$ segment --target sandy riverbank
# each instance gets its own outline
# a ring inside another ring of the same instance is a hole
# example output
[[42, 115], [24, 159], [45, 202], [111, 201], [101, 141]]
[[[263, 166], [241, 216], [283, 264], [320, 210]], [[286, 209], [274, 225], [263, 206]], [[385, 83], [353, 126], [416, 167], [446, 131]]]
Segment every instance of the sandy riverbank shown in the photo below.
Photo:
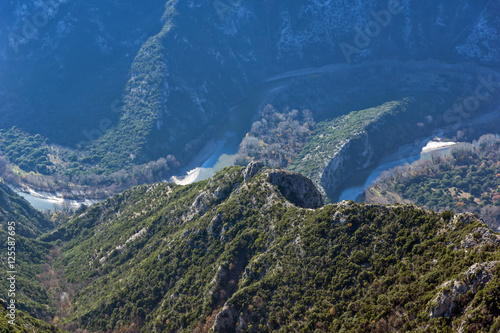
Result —
[[449, 148], [457, 144], [456, 142], [452, 142], [434, 141], [429, 141], [426, 146], [422, 148], [421, 154], [422, 153], [428, 153], [446, 148]]
[[88, 206], [100, 201], [101, 200], [91, 200], [87, 199], [83, 200], [72, 200], [64, 199], [60, 193], [38, 192], [31, 188], [27, 187], [21, 189], [13, 187], [12, 188], [14, 191], [23, 197], [35, 208], [40, 210], [44, 210], [58, 208], [67, 203], [73, 208], [77, 209], [83, 204]]

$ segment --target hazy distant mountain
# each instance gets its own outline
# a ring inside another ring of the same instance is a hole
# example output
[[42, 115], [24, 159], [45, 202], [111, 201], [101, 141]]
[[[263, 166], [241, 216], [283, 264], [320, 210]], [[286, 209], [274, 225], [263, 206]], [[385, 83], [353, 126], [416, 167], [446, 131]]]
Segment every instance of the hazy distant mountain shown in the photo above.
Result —
[[93, 150], [97, 161], [114, 159], [119, 167], [127, 163], [137, 163], [172, 154], [181, 159], [187, 152], [200, 148], [206, 138], [212, 137], [223, 122], [230, 107], [239, 102], [250, 89], [269, 76], [290, 70], [333, 63], [362, 62], [399, 59], [437, 59], [445, 62], [472, 61], [488, 65], [497, 65], [500, 54], [498, 2], [483, 0], [456, 3], [424, 1], [417, 2], [357, 1], [350, 3], [342, 1], [280, 1], [251, 3], [247, 1], [169, 1], [166, 5], [160, 1], [86, 1], [5, 1], [0, 4], [0, 74], [3, 80], [0, 84], [1, 127], [16, 125], [33, 134], [40, 133], [55, 143], [73, 146], [98, 138], [111, 127], [115, 129], [99, 142], [97, 150]]
[[[347, 202], [323, 205], [348, 177], [370, 166], [387, 153], [417, 138], [429, 136], [437, 129], [456, 133], [452, 105], [463, 105], [467, 95], [482, 92], [473, 113], [458, 118], [460, 125], [487, 111], [498, 111], [494, 95], [500, 79], [494, 70], [500, 66], [500, 2], [488, 0], [439, 1], [323, 0], [284, 1], [208, 0], [95, 1], [57, 0], [19, 1], [9, 0], [0, 2], [0, 176], [9, 182], [62, 195], [107, 198], [70, 216], [40, 214], [5, 185], [0, 185], [0, 236], [6, 239], [10, 220], [16, 221], [20, 317], [16, 327], [6, 324], [8, 280], [2, 279], [0, 294], [0, 331], [58, 331], [55, 327], [27, 316], [27, 314], [73, 332], [258, 332], [297, 331], [312, 332], [495, 331], [499, 330], [500, 238], [472, 213], [434, 212], [412, 205], [376, 205]], [[436, 203], [437, 208], [449, 207], [455, 198], [462, 208], [469, 193], [468, 205], [498, 205], [498, 164], [490, 161], [498, 149], [496, 145], [470, 166], [472, 151], [438, 182], [424, 176], [421, 185], [394, 183], [395, 189]], [[280, 159], [298, 173], [268, 168], [258, 162], [223, 169], [211, 179], [185, 186], [162, 182], [190, 160], [208, 142], [233, 129], [237, 119], [249, 128], [258, 117], [251, 135], [245, 136], [248, 162], [260, 154], [272, 161]], [[262, 115], [251, 97], [264, 88], [281, 93]], [[457, 187], [445, 197], [444, 187], [455, 182]], [[499, 130], [487, 117], [489, 132]], [[460, 136], [480, 135], [471, 130]], [[430, 171], [423, 162], [422, 174]]]

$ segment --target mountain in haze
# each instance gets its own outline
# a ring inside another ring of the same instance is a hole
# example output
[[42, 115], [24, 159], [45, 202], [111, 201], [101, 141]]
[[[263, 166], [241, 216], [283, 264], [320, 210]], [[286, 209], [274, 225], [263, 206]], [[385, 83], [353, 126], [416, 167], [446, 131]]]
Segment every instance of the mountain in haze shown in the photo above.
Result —
[[[498, 165], [492, 161], [498, 149], [465, 151], [460, 158], [426, 169], [424, 178], [410, 173], [406, 183], [384, 184], [439, 212], [409, 204], [365, 204], [346, 201], [329, 204], [345, 179], [371, 166], [389, 152], [436, 131], [454, 135], [469, 125], [482, 132], [472, 119], [488, 112], [498, 116], [499, 2], [490, 0], [447, 2], [305, 0], [298, 2], [280, 0], [249, 3], [243, 0], [97, 1], [5, 1], [0, 3], [0, 174], [7, 183], [68, 196], [104, 199], [65, 218], [39, 213], [6, 184], [0, 184], [0, 237], [7, 240], [12, 222], [16, 224], [18, 320], [14, 326], [7, 324], [9, 280], [0, 281], [0, 331], [88, 332], [267, 332], [290, 331], [319, 332], [400, 332], [404, 331], [457, 332], [499, 331], [500, 327], [500, 236], [468, 209], [458, 215], [449, 204], [458, 196], [469, 194], [468, 205], [496, 202]], [[162, 182], [189, 162], [202, 147], [231, 130], [240, 138], [253, 126], [246, 138], [248, 166], [234, 166], [221, 170], [209, 179], [185, 186]], [[257, 161], [260, 156], [285, 156], [287, 170], [269, 168]], [[479, 100], [471, 112], [462, 114], [472, 96]], [[271, 132], [281, 135], [275, 142], [264, 142]], [[4, 268], [8, 260], [5, 250], [0, 257]], [[293, 143], [290, 155], [282, 146]], [[258, 134], [259, 122], [268, 132]], [[486, 120], [495, 131], [495, 121]]]
[[[368, 1], [346, 4], [340, 1], [320, 1], [256, 3], [219, 1], [178, 1], [138, 3], [130, 1], [94, 2], [38, 2], [8, 1], [0, 4], [0, 36], [2, 40], [0, 74], [4, 81], [0, 86], [1, 121], [3, 129], [15, 126], [32, 135], [39, 133], [52, 144], [78, 149], [64, 154], [57, 148], [57, 159], [71, 175], [110, 173], [128, 166], [168, 157], [183, 164], [220, 130], [230, 128], [229, 111], [265, 79], [277, 74], [298, 69], [329, 64], [367, 63], [403, 59], [421, 60], [434, 59], [445, 63], [472, 62], [497, 67], [499, 58], [498, 3], [493, 1], [462, 1], [459, 5], [445, 3]], [[179, 165], [172, 161], [167, 169], [174, 169]]]

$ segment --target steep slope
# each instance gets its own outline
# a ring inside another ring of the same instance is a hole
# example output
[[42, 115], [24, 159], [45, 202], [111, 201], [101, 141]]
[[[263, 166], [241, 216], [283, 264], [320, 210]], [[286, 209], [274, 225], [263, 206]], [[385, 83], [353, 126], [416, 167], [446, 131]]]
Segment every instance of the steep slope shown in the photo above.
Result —
[[190, 1], [154, 1], [137, 3], [123, 0], [110, 2], [47, 2], [12, 1], [0, 3], [0, 12], [3, 19], [0, 25], [0, 74], [5, 80], [0, 85], [0, 101], [3, 127], [15, 125], [34, 135], [38, 132], [56, 144], [80, 148], [70, 162], [75, 164], [75, 173], [80, 174], [109, 172], [171, 155], [183, 164], [211, 137], [223, 126], [231, 107], [240, 102], [249, 91], [270, 76], [294, 70], [333, 63], [362, 62], [401, 59], [437, 59], [444, 62], [471, 61], [492, 66], [498, 66], [498, 3], [494, 1], [461, 1], [458, 5], [432, 1], [398, 2], [393, 6], [382, 0], [347, 2], [310, 0], [299, 3], [284, 0], [261, 3], [239, 1], [203, 0], [195, 4]]
[[38, 133], [57, 144], [71, 146], [95, 136], [95, 129], [102, 130], [102, 122], [117, 121], [120, 112], [116, 110], [124, 86], [128, 79], [130, 67], [137, 52], [149, 36], [156, 34], [161, 27], [160, 19], [166, 3], [162, 0], [153, 0], [138, 4], [128, 0], [110, 1], [28, 1], [1, 1], [0, 10], [1, 21], [0, 26], [0, 73], [2, 80], [0, 91], [2, 128], [9, 128], [14, 125], [34, 135]]
[[[4, 183], [0, 183], [0, 239], [4, 245], [0, 255], [0, 262], [4, 276], [0, 281], [0, 298], [2, 302], [0, 309], [4, 312], [5, 301], [15, 300], [19, 317], [16, 328], [11, 327], [5, 332], [24, 332], [31, 327], [38, 327], [42, 323], [29, 316], [30, 315], [39, 319], [50, 320], [54, 315], [55, 306], [50, 296], [51, 291], [43, 287], [38, 275], [43, 272], [50, 251], [54, 244], [50, 244], [35, 239], [39, 236], [54, 229], [55, 225], [40, 212], [35, 209], [23, 198], [18, 195]], [[11, 291], [8, 271], [15, 271], [15, 297], [9, 297]], [[39, 327], [51, 328], [55, 333], [57, 330], [49, 325], [43, 325]], [[2, 325], [7, 321], [0, 321], [0, 327], [7, 327]], [[24, 321], [27, 325], [23, 329]]]
[[494, 229], [500, 228], [500, 142], [498, 135], [484, 135], [472, 144], [462, 143], [451, 148], [451, 153], [447, 156], [436, 156], [430, 160], [419, 161], [409, 165], [390, 170], [365, 191], [363, 202], [393, 204], [397, 202], [412, 202], [425, 207], [439, 211], [450, 209], [460, 212], [473, 212], [479, 214], [490, 227]]
[[372, 165], [389, 151], [393, 150], [403, 143], [409, 143], [418, 138], [430, 134], [432, 130], [443, 124], [439, 114], [443, 105], [450, 102], [445, 102], [446, 94], [426, 94], [422, 96], [406, 98], [361, 111], [354, 111], [346, 115], [319, 123], [309, 138], [307, 143], [291, 164], [289, 169], [310, 177], [328, 199], [331, 201], [340, 185], [353, 174]]
[[[374, 19], [370, 13], [379, 10], [388, 10], [386, 1], [372, 1], [347, 5], [341, 1], [322, 3], [315, 1], [301, 4], [279, 1], [272, 4], [238, 3], [231, 5], [221, 2], [203, 1], [197, 6], [178, 1], [168, 1], [165, 16], [166, 23], [161, 33], [149, 39], [137, 56], [132, 69], [132, 77], [127, 86], [124, 113], [117, 132], [111, 132], [95, 153], [107, 163], [111, 160], [126, 164], [131, 158], [139, 161], [172, 153], [182, 160], [184, 151], [200, 146], [205, 135], [213, 135], [213, 121], [220, 118], [254, 86], [271, 74], [299, 68], [331, 63], [346, 63], [345, 54], [338, 45], [355, 37], [358, 26], [368, 26]], [[383, 37], [362, 48], [364, 61], [386, 59], [388, 53], [395, 57], [419, 59], [433, 58], [451, 60], [472, 59], [489, 64], [497, 64], [497, 47], [500, 39], [495, 30], [498, 18], [493, 15], [498, 5], [485, 1], [481, 4], [468, 2], [458, 8], [427, 3], [402, 4], [393, 12], [398, 12], [385, 31], [379, 32], [375, 38], [384, 33]], [[135, 137], [131, 145], [121, 145], [122, 140], [131, 135]], [[427, 13], [431, 11], [435, 17], [436, 23], [429, 25]], [[429, 31], [419, 30], [421, 26], [430, 27]], [[470, 25], [463, 29], [462, 23], [467, 21]], [[404, 38], [400, 38], [400, 31], [405, 31]], [[193, 137], [191, 133], [202, 134]]]
[[4, 183], [0, 181], [0, 223], [6, 230], [8, 221], [15, 221], [19, 224], [18, 227], [17, 233], [25, 237], [34, 238], [55, 228], [57, 226], [39, 211], [35, 209], [23, 198], [18, 195], [9, 187]]
[[61, 333], [66, 332], [53, 325], [51, 325], [41, 320], [33, 318], [26, 313], [21, 311], [17, 311], [13, 326], [9, 321], [11, 319], [7, 316], [9, 312], [6, 309], [6, 305], [3, 301], [0, 307], [0, 331], [7, 333], [29, 333], [33, 332], [54, 333]]
[[[261, 165], [253, 164], [245, 169], [236, 167], [223, 170], [212, 179], [184, 187], [164, 183], [135, 188], [95, 205], [44, 239], [63, 239], [65, 243], [55, 266], [60, 268], [73, 286], [70, 315], [60, 322], [67, 328], [113, 331], [139, 328], [144, 332], [164, 331], [177, 332], [183, 331], [206, 332], [211, 328], [220, 332], [262, 332], [298, 330], [383, 332], [428, 329], [456, 330], [461, 325], [467, 332], [498, 324], [498, 269], [500, 237], [471, 215], [438, 214], [413, 206], [378, 206], [344, 202], [315, 209], [301, 208], [321, 204], [319, 193], [311, 187], [311, 181], [295, 174], [263, 169]], [[304, 195], [303, 188], [309, 188], [309, 196]], [[293, 204], [287, 199], [293, 199], [300, 207]]]

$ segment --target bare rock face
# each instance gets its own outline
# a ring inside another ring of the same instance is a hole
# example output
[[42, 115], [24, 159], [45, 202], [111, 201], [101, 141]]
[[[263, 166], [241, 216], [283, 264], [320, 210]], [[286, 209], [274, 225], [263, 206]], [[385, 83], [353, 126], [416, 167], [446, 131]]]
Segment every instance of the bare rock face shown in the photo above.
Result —
[[217, 202], [223, 200], [227, 197], [228, 193], [224, 191], [220, 186], [214, 190], [210, 191], [204, 191], [199, 194], [191, 205], [190, 214], [188, 218], [189, 219], [196, 215], [202, 215], [206, 212]]
[[456, 225], [458, 223], [462, 223], [467, 225], [472, 223], [473, 222], [477, 221], [477, 217], [474, 214], [470, 213], [466, 212], [468, 213], [462, 213], [454, 216], [453, 221], [452, 219], [452, 224]]
[[448, 281], [441, 286], [443, 289], [433, 300], [431, 303], [432, 305], [429, 311], [429, 315], [431, 318], [446, 317], [450, 317], [451, 313], [456, 307], [456, 301], [459, 296], [466, 293], [469, 287], [462, 282], [458, 281]]
[[221, 311], [217, 314], [213, 328], [214, 332], [235, 332], [238, 320], [238, 314], [234, 308], [225, 305]]
[[284, 197], [296, 206], [304, 208], [317, 208], [323, 206], [323, 199], [321, 194], [310, 179], [299, 174], [282, 171], [274, 171], [269, 173], [268, 180], [271, 184], [276, 185]]
[[220, 228], [223, 222], [223, 216], [222, 214], [218, 214], [211, 219], [211, 223], [207, 229], [208, 233], [213, 236], [216, 235]]
[[480, 227], [473, 230], [471, 234], [468, 234], [465, 238], [461, 243], [461, 248], [465, 249], [476, 248], [481, 248], [486, 245], [496, 245], [494, 246], [500, 245], [500, 236], [492, 232], [489, 228], [485, 227]]
[[464, 273], [464, 277], [460, 280], [448, 281], [441, 285], [442, 289], [430, 303], [428, 311], [431, 318], [446, 317], [450, 317], [452, 313], [457, 307], [457, 301], [460, 296], [465, 294], [469, 291], [476, 293], [480, 287], [482, 287], [490, 281], [494, 274], [494, 270], [500, 262], [496, 261], [494, 262], [489, 262], [473, 265]]
[[260, 162], [261, 161], [257, 161], [255, 162], [251, 162], [244, 170], [244, 181], [247, 182], [255, 175], [264, 167], [264, 163]]

